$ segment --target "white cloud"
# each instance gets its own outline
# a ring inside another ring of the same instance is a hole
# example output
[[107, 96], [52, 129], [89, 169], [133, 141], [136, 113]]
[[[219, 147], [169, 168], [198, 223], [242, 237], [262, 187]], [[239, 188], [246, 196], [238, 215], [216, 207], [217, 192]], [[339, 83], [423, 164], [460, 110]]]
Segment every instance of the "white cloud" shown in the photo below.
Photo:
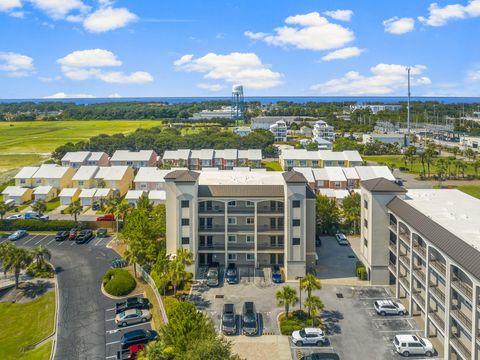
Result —
[[417, 18], [425, 25], [434, 26], [441, 26], [446, 25], [448, 21], [456, 19], [462, 19], [480, 16], [480, 0], [470, 0], [467, 5], [457, 4], [452, 4], [442, 7], [435, 3], [431, 3], [429, 7], [429, 13], [428, 17], [421, 16]]
[[117, 93], [114, 93], [107, 96], [109, 98], [122, 98], [122, 97], [121, 95]]
[[353, 16], [353, 11], [351, 10], [336, 10], [334, 11], [327, 11], [322, 14], [324, 14], [334, 19], [342, 21], [350, 21], [352, 16]]
[[50, 77], [39, 77], [38, 79], [42, 82], [47, 82], [45, 83], [57, 81], [61, 80], [61, 77], [59, 76], [52, 76]]
[[22, 77], [26, 76], [31, 75], [34, 71], [33, 59], [28, 56], [12, 52], [0, 52], [0, 71], [6, 72], [8, 77]]
[[480, 70], [473, 70], [468, 73], [468, 80], [473, 81], [480, 81]]
[[58, 92], [48, 96], [43, 97], [46, 99], [58, 99], [77, 98], [94, 98], [96, 97], [90, 94], [85, 94], [81, 93], [75, 94], [68, 94], [64, 92]]
[[96, 33], [104, 32], [124, 27], [130, 23], [138, 19], [137, 15], [131, 13], [128, 9], [124, 8], [114, 8], [108, 7], [106, 8], [102, 8], [91, 14], [87, 16], [83, 23], [84, 26], [88, 31]]
[[54, 19], [63, 19], [72, 12], [87, 13], [90, 9], [90, 7], [86, 5], [80, 0], [27, 0], [30, 2], [36, 7], [47, 14], [50, 17]]
[[330, 61], [340, 59], [345, 59], [359, 56], [364, 50], [357, 47], [346, 47], [348, 48], [343, 48], [329, 53], [321, 58], [321, 60], [326, 61]]
[[204, 83], [201, 83], [197, 84], [197, 87], [201, 89], [210, 91], [215, 92], [220, 91], [225, 88], [225, 86], [220, 84], [212, 84]]
[[14, 11], [9, 13], [9, 16], [16, 18], [22, 19], [25, 18], [25, 13], [22, 11]]
[[75, 51], [56, 61], [61, 65], [61, 70], [66, 77], [73, 80], [84, 80], [96, 78], [108, 83], [130, 84], [139, 83], [144, 83], [153, 81], [153, 77], [148, 72], [140, 71], [134, 72], [130, 74], [125, 74], [120, 71], [104, 71], [103, 68], [108, 67], [117, 67], [122, 65], [122, 63], [115, 54], [110, 51], [102, 49], [91, 49], [85, 50]]
[[404, 18], [393, 17], [384, 21], [383, 20], [383, 24], [386, 32], [393, 34], [402, 34], [410, 32], [414, 30], [415, 24], [415, 20], [412, 18], [408, 18], [406, 17]]
[[0, 11], [10, 11], [16, 8], [18, 8], [22, 7], [22, 5], [21, 0], [0, 0]]
[[195, 59], [193, 55], [184, 55], [178, 60], [174, 62], [176, 69], [182, 71], [204, 73], [203, 79], [220, 80], [231, 83], [240, 83], [251, 89], [265, 89], [274, 87], [283, 83], [283, 74], [273, 71], [267, 67], [255, 53], [244, 53], [234, 52], [224, 55], [210, 53], [200, 58]]
[[[394, 93], [397, 90], [406, 87], [407, 81], [407, 77], [406, 66], [394, 64], [379, 64], [370, 68], [371, 75], [366, 76], [354, 71], [350, 71], [340, 78], [330, 80], [326, 82], [311, 86], [311, 90], [323, 95], [339, 94], [342, 95], [382, 95]], [[428, 85], [432, 82], [428, 77], [420, 76], [427, 68], [422, 65], [411, 66], [411, 82], [412, 86]]]
[[329, 50], [342, 47], [351, 42], [355, 39], [353, 32], [347, 28], [337, 24], [331, 23], [317, 12], [313, 12], [308, 14], [291, 16], [285, 20], [286, 26], [274, 28], [274, 34], [247, 31], [244, 34], [251, 39], [264, 41], [268, 44], [278, 46], [293, 46], [300, 49], [317, 50]]

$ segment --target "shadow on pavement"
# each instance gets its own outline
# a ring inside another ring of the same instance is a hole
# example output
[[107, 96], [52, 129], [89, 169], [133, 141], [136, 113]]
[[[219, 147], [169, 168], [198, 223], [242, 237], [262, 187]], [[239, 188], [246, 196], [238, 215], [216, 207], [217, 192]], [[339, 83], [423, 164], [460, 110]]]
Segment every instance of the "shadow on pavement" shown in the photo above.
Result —
[[334, 310], [332, 311], [328, 310], [323, 311], [323, 312], [321, 317], [324, 323], [326, 329], [326, 333], [329, 335], [336, 334], [341, 334], [342, 330], [340, 325], [340, 321], [344, 319], [344, 317], [342, 313], [338, 311]]

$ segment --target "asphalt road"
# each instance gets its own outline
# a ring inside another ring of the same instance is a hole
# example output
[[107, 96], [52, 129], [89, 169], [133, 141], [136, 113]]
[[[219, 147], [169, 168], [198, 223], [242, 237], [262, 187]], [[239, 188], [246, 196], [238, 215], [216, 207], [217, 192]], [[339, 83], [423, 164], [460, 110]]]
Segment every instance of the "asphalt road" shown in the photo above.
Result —
[[[100, 239], [95, 238], [86, 244], [77, 244], [73, 241], [56, 242], [53, 235], [30, 235], [14, 242], [18, 246], [33, 247], [40, 244], [46, 246], [52, 253], [51, 263], [56, 267], [59, 291], [59, 313], [57, 335], [57, 347], [55, 359], [62, 360], [70, 359], [92, 360], [113, 358], [119, 346], [120, 337], [127, 329], [118, 330], [112, 320], [114, 316], [113, 312], [108, 310], [114, 307], [115, 301], [104, 296], [100, 289], [102, 276], [110, 266], [111, 260], [119, 256], [105, 246], [111, 238]], [[1, 239], [0, 243], [9, 240]], [[149, 324], [141, 326], [148, 328]], [[141, 328], [137, 326], [133, 329]]]

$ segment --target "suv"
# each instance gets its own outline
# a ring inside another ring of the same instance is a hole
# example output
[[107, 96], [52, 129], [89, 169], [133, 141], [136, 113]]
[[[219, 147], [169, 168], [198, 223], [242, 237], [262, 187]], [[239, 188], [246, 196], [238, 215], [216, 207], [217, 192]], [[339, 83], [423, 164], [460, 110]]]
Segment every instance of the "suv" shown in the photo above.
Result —
[[219, 271], [218, 267], [210, 267], [208, 270], [207, 275], [207, 279], [206, 284], [211, 287], [215, 287], [219, 285]]
[[235, 308], [233, 304], [224, 304], [223, 308], [222, 319], [221, 327], [222, 331], [225, 335], [235, 335], [237, 332], [237, 325]]
[[145, 344], [150, 341], [158, 339], [158, 333], [153, 330], [145, 330], [136, 330], [129, 332], [125, 333], [121, 338], [120, 342], [122, 349], [126, 349], [135, 344]]
[[414, 335], [396, 335], [394, 338], [393, 343], [397, 352], [402, 355], [407, 357], [411, 354], [418, 355], [424, 355], [430, 357], [436, 352], [432, 344], [429, 340], [424, 338], [420, 338]]
[[84, 229], [86, 230], [81, 230], [75, 240], [76, 243], [79, 244], [87, 243], [89, 241], [94, 237], [93, 231], [88, 229]]
[[398, 315], [402, 316], [406, 313], [406, 309], [405, 308], [401, 303], [390, 300], [379, 300], [374, 302], [374, 306], [376, 313], [383, 316], [390, 315]]
[[256, 335], [258, 332], [258, 319], [254, 303], [252, 302], [245, 302], [243, 306], [242, 321], [242, 328], [243, 334], [248, 335]]
[[343, 233], [339, 232], [335, 235], [336, 240], [339, 245], [349, 245], [349, 243], [346, 237]]
[[300, 330], [292, 332], [292, 339], [293, 343], [297, 346], [302, 346], [305, 344], [313, 344], [318, 346], [322, 346], [326, 343], [326, 339], [324, 334], [322, 330], [318, 328], [305, 328]]
[[234, 263], [229, 263], [226, 272], [226, 280], [228, 284], [234, 284], [238, 283], [238, 273]]
[[274, 265], [272, 269], [272, 282], [275, 283], [282, 283], [283, 278], [282, 277], [282, 273], [280, 268], [278, 265]]
[[58, 231], [55, 237], [55, 241], [63, 241], [69, 238], [69, 232], [67, 231]]

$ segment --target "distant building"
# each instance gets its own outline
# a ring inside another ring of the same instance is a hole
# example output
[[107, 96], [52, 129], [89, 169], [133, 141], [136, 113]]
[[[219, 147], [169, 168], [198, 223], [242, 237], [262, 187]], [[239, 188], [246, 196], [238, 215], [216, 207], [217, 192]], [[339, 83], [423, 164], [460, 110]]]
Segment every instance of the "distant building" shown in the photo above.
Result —
[[285, 122], [286, 121], [280, 120], [273, 124], [271, 125], [269, 129], [274, 135], [274, 141], [282, 142], [286, 142], [287, 140], [287, 126]]
[[373, 115], [381, 111], [397, 111], [401, 109], [403, 107], [400, 105], [352, 105], [351, 108], [353, 110], [370, 109]]
[[312, 140], [318, 144], [318, 150], [332, 150], [333, 146], [332, 142], [322, 138], [315, 138]]
[[252, 132], [251, 128], [247, 127], [237, 127], [232, 131], [236, 134], [243, 137], [246, 136]]
[[301, 135], [308, 136], [312, 136], [312, 129], [310, 127], [306, 126], [302, 126], [300, 129], [300, 131]]
[[335, 136], [334, 127], [329, 125], [324, 121], [322, 120], [318, 120], [320, 121], [315, 122], [312, 133], [314, 138], [319, 138], [327, 140], [331, 142], [335, 141]]
[[225, 106], [220, 109], [210, 110], [203, 110], [197, 113], [194, 113], [189, 119], [189, 120], [196, 121], [208, 120], [223, 119], [230, 119], [231, 115], [232, 108], [229, 106]]
[[328, 150], [308, 151], [305, 149], [284, 149], [279, 157], [279, 161], [282, 168], [286, 171], [288, 171], [295, 167], [304, 167], [321, 168], [329, 166], [351, 167], [363, 165], [363, 161], [358, 151], [351, 151], [335, 152]]
[[111, 166], [129, 166], [136, 170], [137, 170], [141, 167], [156, 166], [157, 164], [157, 155], [155, 151], [151, 150], [142, 150], [137, 152], [133, 151], [123, 150], [117, 150], [113, 155], [110, 160]]
[[405, 147], [410, 145], [410, 140], [406, 134], [393, 133], [385, 134], [380, 134], [373, 133], [369, 134], [363, 134], [362, 142], [365, 144], [376, 141], [389, 144], [396, 144], [401, 147]]
[[480, 137], [466, 137], [462, 138], [460, 144], [465, 148], [469, 148], [478, 151], [480, 150]]
[[289, 126], [293, 123], [300, 123], [304, 117], [290, 116], [260, 116], [251, 119], [251, 126], [250, 126], [252, 130], [259, 129], [269, 130], [271, 125], [275, 124], [279, 121], [284, 121], [287, 126]]
[[181, 149], [177, 150], [166, 150], [161, 161], [162, 165], [168, 167], [187, 167], [191, 170], [199, 170], [209, 168], [217, 168], [221, 170], [231, 170], [235, 167], [242, 166], [254, 168], [260, 168], [262, 159], [262, 151], [258, 149], [239, 150], [235, 149], [216, 150], [210, 149], [195, 150], [185, 149]]
[[77, 169], [84, 165], [99, 166], [109, 166], [109, 157], [106, 153], [102, 152], [79, 151], [77, 152], [67, 152], [61, 160], [62, 166], [68, 166]]
[[397, 133], [400, 131], [400, 127], [398, 124], [394, 124], [390, 122], [386, 121], [377, 121], [374, 127], [374, 131], [377, 133]]

